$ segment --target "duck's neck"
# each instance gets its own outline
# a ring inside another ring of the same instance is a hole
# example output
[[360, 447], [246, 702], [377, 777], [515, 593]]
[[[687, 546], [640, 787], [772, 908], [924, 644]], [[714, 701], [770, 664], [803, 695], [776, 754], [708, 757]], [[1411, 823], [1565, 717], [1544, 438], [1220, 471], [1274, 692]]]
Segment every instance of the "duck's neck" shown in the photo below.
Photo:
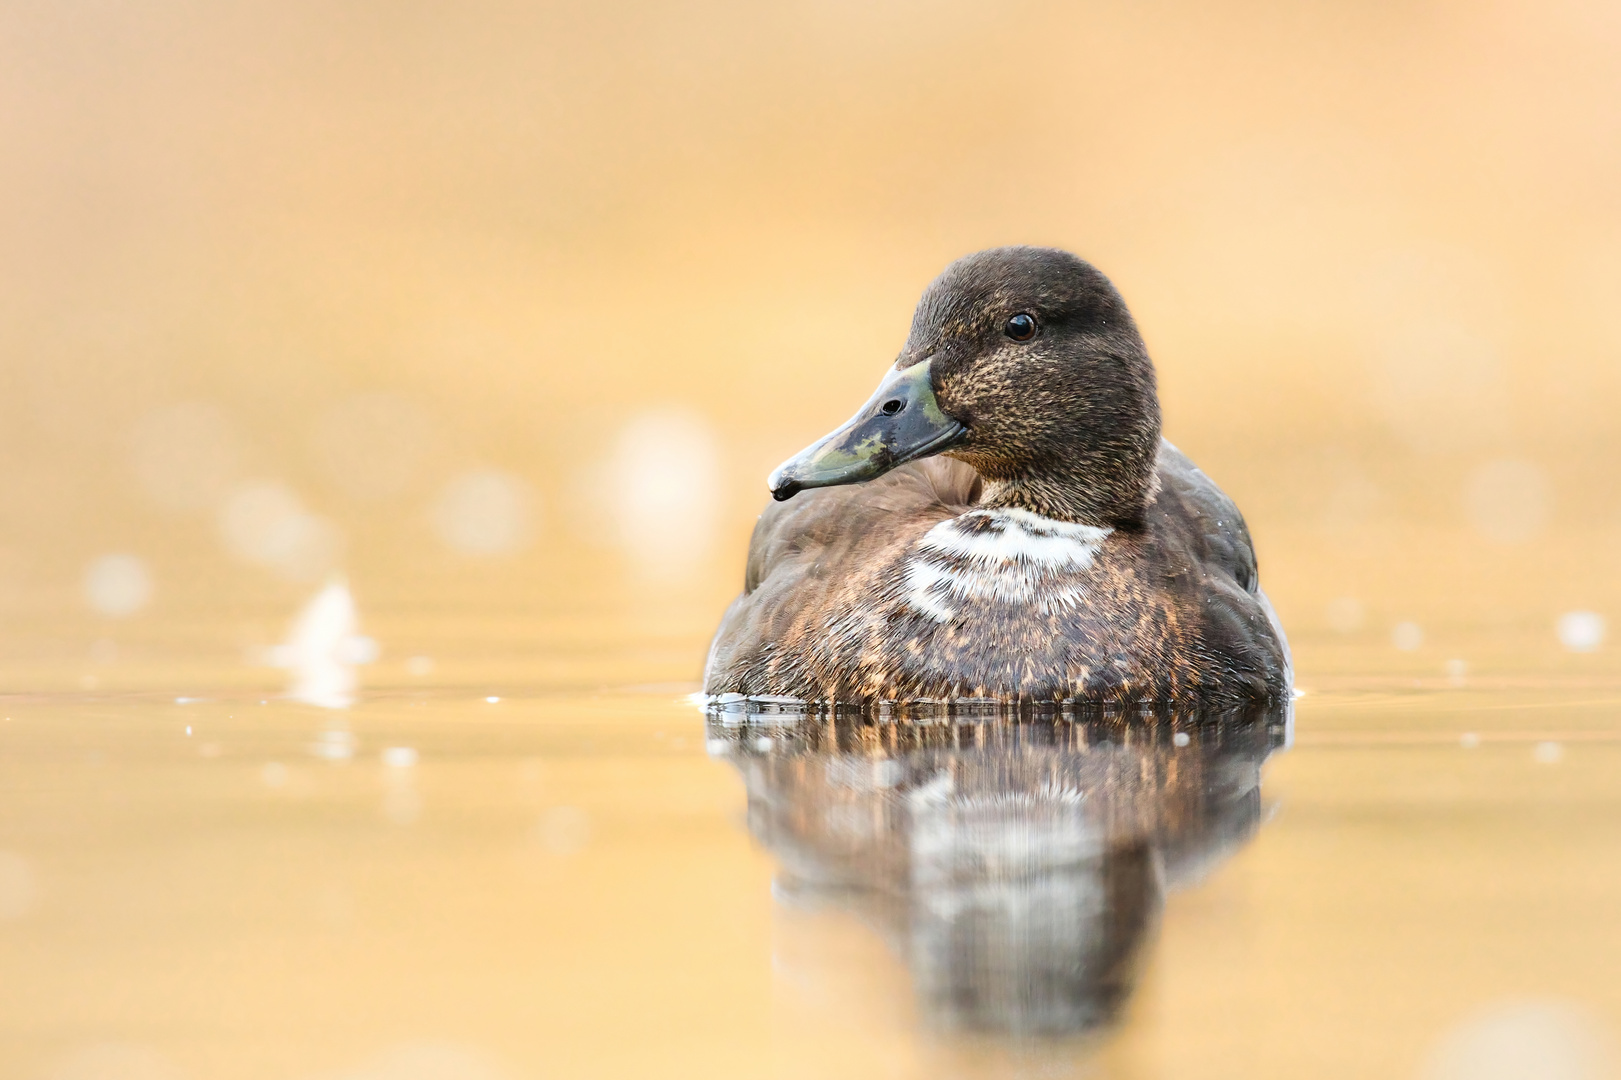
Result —
[[1113, 527], [1117, 522], [1085, 492], [1077, 492], [1069, 487], [1037, 479], [1029, 480], [985, 481], [979, 505], [992, 509], [1014, 508], [1028, 511], [1054, 520], [1103, 527]]
[[1160, 412], [1146, 355], [1139, 355], [1135, 374], [1123, 384], [1103, 385], [1094, 395], [1076, 394], [1076, 401], [1052, 417], [1009, 432], [1007, 424], [991, 438], [977, 440], [971, 424], [967, 441], [948, 453], [972, 466], [983, 480], [980, 506], [1018, 508], [1056, 520], [1104, 528], [1133, 530], [1143, 526], [1148, 508], [1159, 491], [1158, 461], [1161, 444]]
[[1147, 508], [1158, 492], [1157, 461], [1131, 467], [1093, 468], [1060, 475], [1032, 474], [996, 478], [984, 477], [979, 505], [989, 508], [1018, 508], [1055, 520], [1108, 528], [1132, 529], [1141, 527]]

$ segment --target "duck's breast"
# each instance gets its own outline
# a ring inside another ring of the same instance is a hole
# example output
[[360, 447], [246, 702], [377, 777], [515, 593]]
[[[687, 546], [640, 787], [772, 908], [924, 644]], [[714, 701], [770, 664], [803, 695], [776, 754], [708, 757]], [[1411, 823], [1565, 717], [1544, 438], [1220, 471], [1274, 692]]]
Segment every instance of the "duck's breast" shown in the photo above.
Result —
[[913, 611], [942, 624], [985, 608], [1000, 609], [1005, 620], [1009, 608], [1049, 616], [1078, 607], [1085, 599], [1091, 568], [1112, 530], [1089, 525], [1057, 521], [1018, 508], [973, 510], [935, 524], [911, 549], [902, 564], [904, 603]]

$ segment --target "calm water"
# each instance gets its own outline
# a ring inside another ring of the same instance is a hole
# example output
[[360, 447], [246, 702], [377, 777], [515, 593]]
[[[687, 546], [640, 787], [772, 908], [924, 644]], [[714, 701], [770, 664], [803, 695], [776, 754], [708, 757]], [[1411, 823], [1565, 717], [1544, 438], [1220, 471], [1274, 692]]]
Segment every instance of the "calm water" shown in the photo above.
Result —
[[[476, 689], [454, 673], [371, 679], [344, 709], [300, 703], [256, 687], [200, 692], [194, 671], [165, 689], [7, 696], [0, 732], [0, 1073], [77, 1080], [234, 1077], [418, 1080], [596, 1077], [1612, 1077], [1621, 999], [1621, 685], [1602, 676], [1322, 676], [1287, 717], [834, 717], [695, 708], [679, 682], [579, 691], [516, 664], [481, 669]], [[661, 669], [635, 652], [601, 661], [621, 672]]]
[[[0, 1080], [538, 1080], [543, 1077], [1364, 1077], [1570, 1080], [1621, 1076], [1621, 573], [1621, 304], [1621, 23], [1613, 0], [1468, 4], [1142, 4], [352, 3], [0, 3]], [[1155, 355], [1168, 434], [1243, 507], [1305, 687], [1287, 750], [1272, 726], [1103, 719], [852, 724], [703, 714], [688, 702], [711, 628], [736, 589], [767, 471], [849, 416], [896, 354], [919, 292], [952, 258], [1008, 241], [1059, 244], [1091, 259], [1120, 285]], [[345, 575], [362, 610], [311, 596]]]

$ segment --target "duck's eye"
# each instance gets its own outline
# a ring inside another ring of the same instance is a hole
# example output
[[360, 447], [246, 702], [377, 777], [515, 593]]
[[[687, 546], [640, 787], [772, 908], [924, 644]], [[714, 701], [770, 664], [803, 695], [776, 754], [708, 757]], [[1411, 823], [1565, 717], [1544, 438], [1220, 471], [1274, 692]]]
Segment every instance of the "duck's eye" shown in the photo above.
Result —
[[880, 405], [880, 412], [887, 416], [894, 416], [903, 410], [905, 406], [904, 400], [900, 399], [891, 399]]
[[1037, 323], [1032, 315], [1025, 313], [1018, 313], [1009, 318], [1004, 327], [1005, 334], [1012, 340], [1022, 342], [1031, 340], [1037, 333]]

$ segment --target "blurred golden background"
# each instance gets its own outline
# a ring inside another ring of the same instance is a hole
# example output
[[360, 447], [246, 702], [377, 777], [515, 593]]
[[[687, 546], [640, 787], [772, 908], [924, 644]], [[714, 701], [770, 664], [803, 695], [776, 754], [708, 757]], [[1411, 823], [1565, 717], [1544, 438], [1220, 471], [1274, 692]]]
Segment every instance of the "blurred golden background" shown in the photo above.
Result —
[[1258, 538], [1263, 573], [1308, 675], [1376, 668], [1422, 675], [1604, 664], [1604, 616], [1621, 610], [1621, 493], [1613, 479], [1621, 427], [1621, 9], [1608, 2], [1347, 4], [1047, 3], [523, 4], [61, 2], [0, 6], [0, 686], [117, 685], [196, 664], [246, 677], [301, 603], [335, 573], [345, 575], [382, 652], [370, 681], [403, 680], [442, 656], [439, 678], [478, 680], [482, 656], [526, 663], [536, 682], [587, 685], [610, 677], [576, 654], [584, 641], [614, 651], [618, 680], [695, 679], [707, 633], [733, 591], [768, 469], [854, 410], [900, 346], [917, 294], [951, 258], [990, 245], [1066, 246], [1111, 274], [1138, 316], [1160, 370], [1168, 434], [1237, 498]]
[[[1615, 629], [1621, 602], [1621, 6], [1610, 0], [959, 2], [696, 3], [0, 0], [0, 972], [0, 1073], [48, 1080], [702, 1076], [1535, 1077], [1595, 1080], [1621, 1018]], [[686, 706], [718, 615], [735, 592], [767, 471], [861, 404], [901, 345], [917, 295], [952, 258], [1010, 242], [1068, 247], [1112, 275], [1137, 316], [1159, 368], [1167, 431], [1245, 510], [1304, 685], [1297, 747], [1267, 766], [1262, 791], [1284, 811], [1200, 886], [1173, 898], [1125, 1029], [1093, 1057], [1062, 1045], [1047, 1062], [918, 1037], [906, 964], [868, 925], [774, 900], [772, 855], [748, 840], [744, 791]]]

